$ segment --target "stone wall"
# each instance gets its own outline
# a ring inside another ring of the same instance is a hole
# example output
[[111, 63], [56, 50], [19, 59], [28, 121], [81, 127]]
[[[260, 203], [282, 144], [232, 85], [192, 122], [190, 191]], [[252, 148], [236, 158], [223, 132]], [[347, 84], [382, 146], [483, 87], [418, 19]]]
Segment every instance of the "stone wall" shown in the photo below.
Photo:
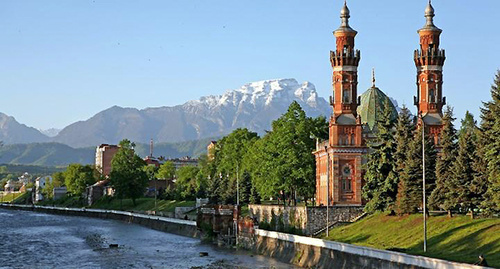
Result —
[[285, 228], [294, 227], [301, 230], [305, 232], [307, 228], [307, 208], [304, 206], [299, 206], [295, 207], [278, 205], [249, 205], [249, 209], [250, 217], [260, 223], [262, 222], [271, 223], [277, 227], [271, 227], [277, 231], [281, 221]]
[[[262, 222], [271, 223], [275, 226], [270, 228], [274, 230], [279, 230], [280, 221], [282, 222], [285, 228], [292, 227], [302, 230], [303, 234], [310, 235], [326, 227], [326, 207], [307, 207], [303, 206], [291, 207], [279, 205], [249, 205], [250, 217], [260, 223]], [[345, 223], [350, 222], [357, 217], [363, 214], [363, 207], [359, 206], [334, 206], [329, 208], [329, 220], [330, 224], [337, 223]]]
[[[328, 217], [330, 225], [337, 223], [347, 223], [351, 222], [356, 218], [363, 214], [363, 206], [332, 206], [328, 208]], [[307, 225], [306, 229], [309, 233], [306, 234], [313, 234], [318, 231], [326, 227], [327, 210], [326, 207], [307, 207]]]

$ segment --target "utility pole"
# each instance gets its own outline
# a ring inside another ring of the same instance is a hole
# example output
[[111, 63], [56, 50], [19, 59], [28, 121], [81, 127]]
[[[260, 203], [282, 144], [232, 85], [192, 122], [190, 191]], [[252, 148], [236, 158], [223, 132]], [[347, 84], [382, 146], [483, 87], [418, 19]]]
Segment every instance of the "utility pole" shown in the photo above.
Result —
[[327, 178], [326, 182], [327, 188], [327, 195], [326, 212], [326, 235], [328, 238], [329, 234], [329, 193], [330, 195], [329, 188], [329, 157], [328, 148], [329, 147], [325, 146], [325, 152], [327, 155], [327, 163], [326, 172]]
[[423, 210], [424, 230], [424, 238], [423, 249], [425, 253], [427, 249], [427, 229], [426, 220], [427, 222], [426, 213], [426, 190], [425, 169], [425, 124], [424, 122], [422, 112], [420, 115], [421, 123], [423, 124], [421, 125], [422, 131], [422, 152], [423, 182]]
[[237, 187], [237, 205], [238, 207], [240, 203], [239, 202], [239, 165], [237, 162], [236, 171]]

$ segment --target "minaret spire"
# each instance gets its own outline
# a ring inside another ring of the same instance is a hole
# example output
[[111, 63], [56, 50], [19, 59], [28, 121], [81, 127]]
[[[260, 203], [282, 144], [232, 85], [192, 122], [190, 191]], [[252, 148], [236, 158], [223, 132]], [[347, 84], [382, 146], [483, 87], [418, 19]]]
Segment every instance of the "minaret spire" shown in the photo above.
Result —
[[426, 23], [424, 27], [425, 28], [431, 28], [429, 29], [436, 28], [436, 29], [438, 28], [434, 25], [433, 18], [435, 15], [435, 11], [431, 3], [431, 0], [429, 0], [428, 3], [428, 4], [425, 10]]
[[341, 23], [341, 27], [350, 28], [349, 23], [350, 14], [350, 10], [348, 9], [346, 0], [344, 0], [344, 6], [342, 7], [340, 17], [342, 22]]
[[376, 78], [375, 80], [375, 68], [372, 68], [372, 88], [373, 88], [377, 87], [375, 85]]

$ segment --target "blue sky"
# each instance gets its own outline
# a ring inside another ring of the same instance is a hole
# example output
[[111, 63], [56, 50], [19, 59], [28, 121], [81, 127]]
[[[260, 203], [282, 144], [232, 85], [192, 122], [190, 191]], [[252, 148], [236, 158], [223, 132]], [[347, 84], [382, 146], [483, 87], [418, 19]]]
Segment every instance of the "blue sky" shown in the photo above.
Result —
[[[277, 78], [295, 78], [300, 82], [307, 80], [315, 84], [320, 96], [327, 98], [331, 91], [331, 70], [328, 52], [336, 46], [332, 32], [340, 25], [339, 13], [343, 0], [255, 0], [251, 1], [219, 0], [136, 1], [114, 0], [70, 0], [0, 1], [0, 111], [15, 117], [18, 121], [37, 128], [63, 127], [77, 120], [85, 120], [96, 113], [113, 105], [139, 108], [175, 105], [210, 94], [219, 94], [249, 82]], [[434, 0], [433, 4], [436, 10], [435, 24], [442, 29], [441, 46], [448, 53], [444, 71], [444, 94], [460, 119], [468, 109], [478, 118], [481, 101], [490, 99], [489, 90], [496, 70], [500, 68], [500, 16], [500, 0]], [[417, 30], [424, 25], [425, 0], [349, 0], [348, 4], [351, 11], [351, 26], [358, 31], [356, 47], [361, 50], [362, 57], [359, 70], [359, 95], [369, 87], [371, 68], [376, 67], [377, 86], [389, 95], [415, 110], [411, 100], [416, 93], [413, 52], [418, 46]]]

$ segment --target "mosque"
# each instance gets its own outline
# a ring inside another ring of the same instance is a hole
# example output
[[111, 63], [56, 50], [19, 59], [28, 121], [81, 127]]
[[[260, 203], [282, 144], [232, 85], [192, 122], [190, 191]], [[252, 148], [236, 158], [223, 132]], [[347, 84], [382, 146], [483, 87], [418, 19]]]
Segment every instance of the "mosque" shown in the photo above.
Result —
[[[316, 205], [349, 206], [360, 206], [364, 204], [362, 197], [363, 173], [362, 165], [366, 162], [366, 156], [368, 152], [367, 141], [375, 135], [377, 120], [381, 117], [385, 102], [389, 102], [393, 110], [393, 116], [397, 117], [397, 112], [391, 101], [380, 89], [375, 86], [375, 77], [372, 78], [372, 87], [358, 97], [357, 89], [358, 81], [357, 71], [360, 60], [360, 51], [355, 49], [355, 39], [357, 32], [349, 26], [350, 12], [345, 1], [340, 15], [341, 21], [340, 27], [333, 32], [336, 39], [336, 49], [330, 53], [330, 60], [333, 70], [332, 81], [333, 95], [329, 98], [333, 111], [329, 123], [329, 139], [318, 143], [314, 152], [316, 160]], [[445, 59], [445, 51], [439, 48], [439, 40], [442, 30], [435, 26], [433, 21], [434, 9], [429, 1], [425, 11], [426, 23], [418, 32], [420, 39], [420, 48], [414, 51], [414, 59], [417, 70], [417, 94], [414, 98], [414, 103], [417, 107], [419, 115], [419, 127], [423, 123], [428, 133], [434, 140], [435, 144], [439, 147], [439, 139], [442, 128], [442, 109], [445, 103], [445, 99], [442, 95], [442, 69]]]

